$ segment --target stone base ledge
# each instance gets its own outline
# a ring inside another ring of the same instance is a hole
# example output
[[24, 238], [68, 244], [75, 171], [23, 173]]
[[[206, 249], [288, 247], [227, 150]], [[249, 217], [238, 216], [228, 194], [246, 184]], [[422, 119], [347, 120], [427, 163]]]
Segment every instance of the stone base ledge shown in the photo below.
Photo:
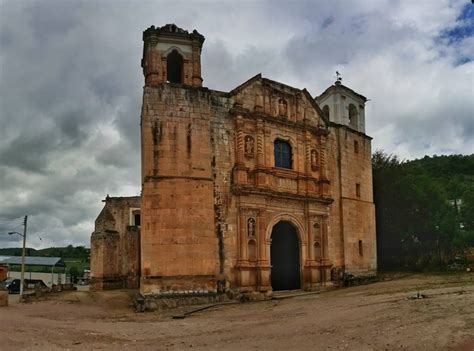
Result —
[[272, 297], [273, 292], [270, 290], [265, 292], [253, 291], [242, 291], [239, 289], [234, 290], [228, 290], [224, 293], [216, 292], [191, 292], [187, 293], [183, 292], [179, 292], [154, 294], [145, 294], [137, 293], [135, 296], [133, 301], [135, 308], [138, 312], [153, 311], [162, 311], [187, 306], [220, 303], [233, 301], [240, 302], [246, 302], [270, 300]]
[[226, 302], [231, 300], [225, 293], [209, 293], [181, 294], [177, 293], [175, 294], [148, 294], [146, 295], [136, 294], [133, 301], [136, 311], [140, 312], [151, 311], [162, 311], [187, 306]]
[[112, 278], [91, 278], [90, 283], [90, 291], [99, 291], [119, 289], [126, 288], [127, 286], [127, 278], [125, 277], [116, 277]]

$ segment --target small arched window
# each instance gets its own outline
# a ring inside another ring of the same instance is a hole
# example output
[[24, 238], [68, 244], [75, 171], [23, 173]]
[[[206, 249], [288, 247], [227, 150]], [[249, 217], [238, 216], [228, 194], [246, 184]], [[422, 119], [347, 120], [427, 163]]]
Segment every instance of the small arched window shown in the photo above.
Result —
[[181, 55], [175, 50], [173, 50], [167, 57], [167, 81], [171, 82], [172, 83], [182, 83], [183, 81], [183, 59]]
[[329, 116], [330, 110], [328, 105], [325, 105], [322, 110], [323, 116], [327, 119], [325, 120], [329, 120]]
[[288, 142], [283, 140], [277, 139], [274, 143], [274, 151], [275, 163], [275, 167], [286, 168], [291, 169], [292, 167], [292, 153], [291, 146]]

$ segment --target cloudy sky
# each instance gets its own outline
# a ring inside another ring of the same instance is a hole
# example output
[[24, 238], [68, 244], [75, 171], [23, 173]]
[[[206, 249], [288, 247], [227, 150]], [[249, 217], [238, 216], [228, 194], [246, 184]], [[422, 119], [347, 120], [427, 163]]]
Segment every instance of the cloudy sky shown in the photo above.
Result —
[[470, 0], [250, 1], [58, 1], [0, 0], [0, 247], [20, 246], [19, 236], [8, 236], [7, 231], [22, 231], [21, 216], [29, 215], [28, 246], [38, 248], [71, 244], [88, 246], [94, 221], [102, 206], [101, 200], [108, 194], [112, 196], [138, 195], [140, 191], [139, 118], [143, 80], [140, 64], [142, 49], [142, 31], [151, 25], [174, 23], [187, 30], [196, 29], [206, 37], [202, 57], [202, 72], [205, 86], [219, 90], [230, 90], [257, 73], [299, 88], [306, 88], [316, 96], [334, 82], [336, 69], [343, 73], [343, 83], [369, 98], [366, 115], [367, 133], [373, 137], [373, 149], [381, 148], [404, 159], [411, 159], [434, 154], [470, 154], [474, 152], [474, 7]]

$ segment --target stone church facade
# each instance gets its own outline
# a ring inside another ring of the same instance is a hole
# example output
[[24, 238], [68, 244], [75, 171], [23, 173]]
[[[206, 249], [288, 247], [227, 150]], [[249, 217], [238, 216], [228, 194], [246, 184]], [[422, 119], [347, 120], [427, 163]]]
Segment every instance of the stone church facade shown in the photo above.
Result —
[[143, 34], [144, 45], [142, 65], [145, 80], [141, 118], [141, 158], [142, 198], [107, 198], [91, 239], [91, 264], [93, 288], [134, 287], [144, 295], [212, 293], [225, 290], [270, 293], [275, 290], [305, 289], [314, 290], [331, 284], [339, 271], [357, 275], [373, 274], [376, 269], [375, 213], [372, 190], [371, 138], [365, 134], [365, 97], [344, 86], [339, 80], [314, 99], [306, 89], [302, 90], [256, 75], [228, 93], [202, 87], [200, 58], [204, 37], [196, 31], [189, 33], [172, 24], [161, 27], [150, 27]]

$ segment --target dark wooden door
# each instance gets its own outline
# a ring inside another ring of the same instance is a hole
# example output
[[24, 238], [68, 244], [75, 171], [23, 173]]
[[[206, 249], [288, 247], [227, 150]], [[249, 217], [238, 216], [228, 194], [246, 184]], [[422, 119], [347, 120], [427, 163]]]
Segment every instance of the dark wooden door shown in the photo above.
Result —
[[286, 290], [301, 289], [300, 275], [300, 246], [296, 229], [291, 223], [283, 221], [278, 223], [273, 227], [271, 239], [272, 239], [271, 246], [271, 283], [273, 291], [280, 290]]

